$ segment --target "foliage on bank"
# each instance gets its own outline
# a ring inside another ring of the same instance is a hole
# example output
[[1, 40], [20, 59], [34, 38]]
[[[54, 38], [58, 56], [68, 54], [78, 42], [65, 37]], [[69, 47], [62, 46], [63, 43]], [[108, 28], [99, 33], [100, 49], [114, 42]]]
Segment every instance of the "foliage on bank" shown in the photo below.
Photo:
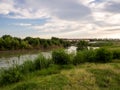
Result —
[[1, 37], [0, 40], [0, 50], [12, 50], [27, 49], [42, 49], [40, 48], [44, 49], [57, 46], [60, 47], [60, 46], [63, 47], [68, 47], [70, 44], [70, 42], [66, 41], [63, 40], [55, 37], [53, 37], [50, 39], [45, 39], [37, 38], [27, 37], [23, 39], [17, 37], [13, 37], [9, 35], [5, 35]]

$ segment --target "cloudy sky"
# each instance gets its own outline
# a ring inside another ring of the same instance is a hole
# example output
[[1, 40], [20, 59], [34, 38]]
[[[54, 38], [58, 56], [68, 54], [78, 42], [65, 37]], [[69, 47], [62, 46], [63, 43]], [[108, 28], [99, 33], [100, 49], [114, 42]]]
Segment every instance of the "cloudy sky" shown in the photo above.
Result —
[[45, 38], [49, 38], [53, 36], [55, 37], [68, 38], [120, 38], [120, 0], [0, 0], [0, 36], [7, 34], [14, 36], [23, 38], [27, 36]]

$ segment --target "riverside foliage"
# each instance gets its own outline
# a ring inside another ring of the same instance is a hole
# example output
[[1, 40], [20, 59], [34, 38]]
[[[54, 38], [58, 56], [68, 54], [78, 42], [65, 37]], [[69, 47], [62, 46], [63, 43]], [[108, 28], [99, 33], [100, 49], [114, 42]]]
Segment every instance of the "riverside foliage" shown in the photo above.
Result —
[[13, 37], [9, 35], [5, 35], [1, 37], [0, 40], [0, 50], [12, 50], [27, 49], [39, 49], [43, 48], [44, 49], [57, 46], [61, 47], [59, 46], [64, 47], [68, 47], [70, 44], [70, 42], [66, 41], [63, 40], [55, 37], [53, 37], [50, 39], [43, 39], [37, 38], [27, 37], [23, 39], [15, 37]]
[[3, 86], [9, 84], [18, 82], [23, 80], [26, 75], [33, 72], [40, 71], [40, 73], [38, 74], [42, 75], [47, 74], [58, 73], [61, 68], [71, 68], [71, 65], [77, 65], [87, 62], [104, 63], [111, 62], [111, 60], [115, 58], [115, 59], [119, 59], [120, 58], [117, 55], [119, 54], [112, 51], [113, 50], [108, 50], [104, 48], [99, 48], [101, 49], [91, 50], [79, 51], [74, 55], [69, 54], [64, 50], [60, 50], [62, 49], [55, 51], [52, 52], [52, 56], [51, 60], [49, 57], [48, 59], [46, 58], [41, 54], [34, 60], [29, 60], [24, 62], [23, 64], [19, 65], [15, 65], [12, 67], [6, 69], [2, 69], [0, 73], [0, 85]]

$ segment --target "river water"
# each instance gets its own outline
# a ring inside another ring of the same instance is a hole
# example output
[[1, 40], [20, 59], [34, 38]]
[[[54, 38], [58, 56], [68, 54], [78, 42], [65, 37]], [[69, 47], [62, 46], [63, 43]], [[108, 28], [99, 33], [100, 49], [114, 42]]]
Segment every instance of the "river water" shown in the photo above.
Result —
[[[35, 53], [31, 54], [26, 54], [18, 56], [17, 54], [17, 56], [7, 57], [1, 57], [0, 60], [0, 68], [2, 68], [3, 66], [3, 68], [12, 66], [14, 64], [22, 64], [24, 61], [29, 60], [34, 60], [36, 57], [37, 59], [37, 57], [40, 53]], [[76, 53], [76, 48], [78, 48], [74, 46], [69, 46], [71, 47], [67, 47], [69, 48], [65, 50], [69, 53]], [[51, 58], [51, 53], [53, 52], [49, 51], [47, 52], [41, 52], [42, 55], [43, 53], [43, 57], [44, 56], [47, 58]]]
[[[18, 55], [20, 56], [17, 55], [9, 57], [4, 57], [6, 56], [2, 57], [0, 55], [0, 68], [4, 68], [12, 66], [14, 64], [22, 64], [24, 61], [29, 60], [33, 60], [38, 57], [39, 54], [41, 54], [47, 58], [51, 58], [51, 55], [52, 51], [46, 51], [48, 52], [44, 52], [38, 53], [40, 52], [36, 53], [28, 54]], [[75, 46], [71, 46], [69, 47], [64, 51], [67, 51], [69, 53], [76, 53], [76, 51], [77, 47]], [[98, 47], [88, 47], [88, 51], [90, 48], [95, 49], [100, 48]]]

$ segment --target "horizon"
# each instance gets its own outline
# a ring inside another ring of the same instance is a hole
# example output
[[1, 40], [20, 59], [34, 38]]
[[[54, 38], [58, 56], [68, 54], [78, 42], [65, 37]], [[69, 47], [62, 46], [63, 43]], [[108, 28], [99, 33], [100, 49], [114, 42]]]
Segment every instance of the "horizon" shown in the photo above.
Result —
[[59, 0], [61, 1], [55, 0], [50, 0], [52, 1], [46, 0], [0, 0], [0, 38], [4, 35], [10, 35], [14, 37], [24, 38], [29, 36], [32, 37], [37, 37], [42, 38], [49, 39], [52, 37], [64, 38], [71, 39], [120, 39], [120, 0], [69, 0]]
[[[34, 38], [45, 39], [52, 39], [53, 37], [56, 38], [66, 40], [120, 40], [120, 38], [61, 38], [52, 36], [51, 38], [44, 38], [38, 37], [34, 37], [28, 36], [20, 38], [22, 37], [20, 37], [9, 35], [5, 34], [7, 35], [6, 36], [10, 36], [14, 38], [17, 38], [24, 39], [28, 37]], [[1, 36], [0, 38], [2, 38], [4, 36], [5, 36], [5, 35]]]

